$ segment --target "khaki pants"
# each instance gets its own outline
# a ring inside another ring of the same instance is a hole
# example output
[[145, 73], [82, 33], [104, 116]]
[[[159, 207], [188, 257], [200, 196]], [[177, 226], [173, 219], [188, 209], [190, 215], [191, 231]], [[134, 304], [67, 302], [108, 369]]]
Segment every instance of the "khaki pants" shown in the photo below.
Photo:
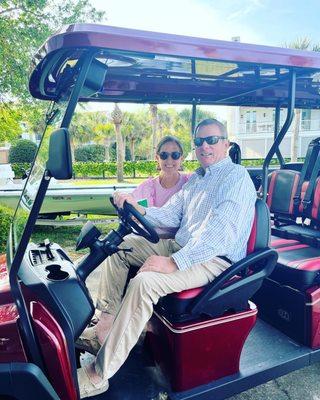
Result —
[[98, 374], [105, 379], [112, 377], [123, 364], [132, 348], [136, 343], [146, 324], [151, 317], [153, 310], [153, 304], [157, 303], [159, 298], [171, 293], [202, 286], [210, 282], [231, 265], [227, 262], [215, 257], [211, 262], [195, 265], [184, 271], [179, 271], [169, 274], [165, 274], [157, 272], [144, 272], [137, 275], [130, 281], [124, 298], [122, 298], [128, 272], [130, 266], [140, 267], [150, 255], [156, 255], [169, 256], [181, 248], [173, 239], [161, 239], [157, 244], [153, 244], [141, 237], [129, 235], [121, 245], [120, 248], [133, 248], [133, 253], [120, 252], [113, 255], [106, 260], [103, 267], [98, 296], [97, 309], [117, 316], [105, 341], [97, 355], [95, 367]]

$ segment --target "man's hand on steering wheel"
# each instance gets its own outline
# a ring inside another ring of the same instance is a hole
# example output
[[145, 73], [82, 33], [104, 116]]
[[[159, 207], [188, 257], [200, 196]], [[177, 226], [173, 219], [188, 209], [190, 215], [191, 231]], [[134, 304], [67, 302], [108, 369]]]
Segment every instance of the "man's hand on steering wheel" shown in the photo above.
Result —
[[118, 192], [114, 192], [113, 198], [110, 198], [110, 201], [116, 209], [119, 217], [121, 221], [120, 226], [126, 227], [126, 234], [131, 232], [137, 235], [141, 236], [145, 238], [149, 241], [156, 244], [159, 240], [159, 236], [153, 226], [144, 216], [146, 213], [144, 208], [138, 204], [131, 194]]
[[114, 202], [118, 208], [123, 209], [123, 206], [124, 202], [128, 202], [127, 203], [132, 205], [140, 214], [145, 215], [145, 211], [144, 207], [140, 206], [135, 199], [130, 193], [126, 193], [118, 191], [115, 191], [113, 195], [113, 198]]

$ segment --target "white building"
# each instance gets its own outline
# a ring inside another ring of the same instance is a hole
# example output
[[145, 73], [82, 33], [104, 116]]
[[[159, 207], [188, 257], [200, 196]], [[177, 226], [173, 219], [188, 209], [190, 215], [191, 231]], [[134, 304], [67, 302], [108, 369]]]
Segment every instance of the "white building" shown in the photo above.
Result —
[[[255, 158], [264, 158], [273, 143], [275, 111], [269, 108], [234, 107], [230, 107], [228, 112], [227, 123], [230, 139], [237, 142], [240, 146], [242, 153], [242, 158], [246, 159]], [[304, 157], [309, 143], [313, 138], [320, 136], [320, 110], [307, 110], [301, 110], [301, 119], [299, 131], [298, 157]], [[283, 157], [291, 157], [291, 137], [295, 122], [294, 119], [286, 135], [281, 144], [280, 149]], [[281, 109], [280, 116], [280, 129], [286, 118], [287, 109]]]

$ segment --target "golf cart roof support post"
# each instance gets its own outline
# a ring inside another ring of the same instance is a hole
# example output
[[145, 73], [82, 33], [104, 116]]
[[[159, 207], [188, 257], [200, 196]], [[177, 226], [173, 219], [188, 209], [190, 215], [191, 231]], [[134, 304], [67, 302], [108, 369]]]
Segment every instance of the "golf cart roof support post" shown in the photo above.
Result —
[[[280, 113], [281, 107], [279, 102], [278, 102], [275, 108], [275, 113], [274, 132], [274, 140], [275, 140], [279, 132], [280, 122]], [[278, 148], [277, 147], [276, 152], [280, 165], [280, 166], [282, 169], [285, 163], [284, 159], [281, 153], [280, 148]]]
[[[29, 362], [31, 362], [38, 366], [43, 371], [45, 371], [42, 358], [39, 349], [30, 318], [28, 307], [24, 299], [24, 295], [22, 294], [21, 285], [18, 276], [19, 269], [23, 258], [27, 242], [31, 235], [32, 230], [41, 207], [42, 202], [37, 199], [43, 198], [49, 184], [50, 180], [45, 172], [42, 178], [38, 192], [27, 223], [30, 229], [25, 229], [11, 266], [10, 265], [9, 279], [12, 296], [16, 304], [19, 315], [19, 326], [22, 340]], [[10, 229], [10, 235], [14, 234]]]
[[[191, 117], [192, 115], [191, 124], [191, 138], [193, 138], [196, 125], [196, 115], [197, 111], [196, 107], [196, 103], [195, 98], [194, 101], [192, 103], [192, 112]], [[195, 60], [193, 58], [191, 61], [191, 70], [194, 81], [195, 80], [196, 72]]]
[[75, 85], [72, 91], [65, 114], [61, 123], [61, 127], [68, 128], [70, 124], [75, 109], [83, 86], [93, 59], [96, 52], [96, 50], [92, 51], [92, 50], [88, 53], [84, 53], [79, 60], [80, 63], [83, 63], [78, 77], [76, 80]]
[[272, 158], [276, 152], [285, 135], [289, 128], [293, 118], [294, 114], [295, 101], [296, 81], [296, 72], [293, 70], [290, 77], [289, 82], [288, 104], [286, 121], [284, 123], [281, 129], [269, 151], [267, 155], [263, 164], [262, 185], [262, 197], [265, 202], [267, 197], [268, 175], [268, 169]]
[[196, 107], [197, 107], [195, 103], [192, 103], [192, 112], [191, 129], [191, 136], [193, 137], [195, 133], [196, 121], [196, 115], [197, 111]]
[[[20, 319], [20, 327], [22, 335], [22, 339], [25, 345], [24, 347], [28, 350], [27, 354], [29, 361], [35, 364], [44, 372], [44, 368], [42, 358], [30, 319], [28, 307], [25, 301], [21, 290], [21, 286], [18, 277], [18, 273], [27, 243], [31, 235], [31, 230], [34, 225], [39, 212], [48, 186], [50, 181], [50, 177], [46, 171], [45, 171], [34, 203], [27, 223], [29, 230], [25, 230], [10, 269], [9, 277], [12, 295], [16, 303]], [[92, 51], [88, 54], [84, 54], [82, 62], [83, 62], [83, 66], [70, 96], [69, 103], [63, 118], [61, 126], [64, 127], [68, 127], [70, 123], [82, 87], [92, 60], [94, 52]]]

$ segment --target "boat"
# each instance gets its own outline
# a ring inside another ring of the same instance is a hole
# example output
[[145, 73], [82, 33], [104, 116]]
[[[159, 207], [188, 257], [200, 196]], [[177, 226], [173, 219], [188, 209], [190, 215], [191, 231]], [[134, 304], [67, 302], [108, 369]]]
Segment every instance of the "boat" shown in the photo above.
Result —
[[[101, 185], [89, 186], [91, 185], [79, 186], [71, 184], [58, 183], [57, 181], [53, 180], [49, 187], [45, 200], [40, 211], [40, 217], [44, 217], [54, 219], [59, 215], [80, 214], [88, 214], [115, 215], [115, 211], [110, 202], [110, 198], [116, 190], [130, 192], [132, 192], [137, 185], [131, 184]], [[23, 188], [23, 183], [18, 183], [10, 182], [0, 187], [0, 204], [16, 210]]]

